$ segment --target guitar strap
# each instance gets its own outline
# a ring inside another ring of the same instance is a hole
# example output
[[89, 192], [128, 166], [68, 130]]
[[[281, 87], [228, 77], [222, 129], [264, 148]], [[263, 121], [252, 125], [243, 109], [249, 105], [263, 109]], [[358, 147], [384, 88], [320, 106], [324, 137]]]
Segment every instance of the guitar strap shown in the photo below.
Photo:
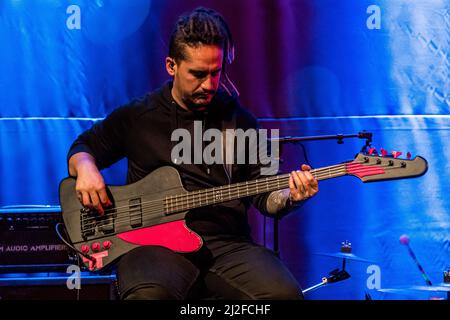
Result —
[[[228, 181], [231, 185], [232, 179], [232, 173], [233, 169], [232, 165], [234, 161], [234, 144], [236, 124], [236, 111], [234, 110], [232, 114], [230, 119], [222, 119], [222, 132], [223, 140], [222, 138], [223, 144], [223, 150], [222, 154], [223, 158], [222, 160], [225, 172], [228, 178]], [[226, 130], [228, 129], [234, 129], [232, 130]]]

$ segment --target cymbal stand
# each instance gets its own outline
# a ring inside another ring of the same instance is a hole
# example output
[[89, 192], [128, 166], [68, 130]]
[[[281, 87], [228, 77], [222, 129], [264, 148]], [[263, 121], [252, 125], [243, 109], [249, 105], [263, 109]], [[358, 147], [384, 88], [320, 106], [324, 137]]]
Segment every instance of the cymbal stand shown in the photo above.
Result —
[[[450, 269], [447, 270], [443, 272], [444, 280], [444, 285], [450, 285]], [[447, 300], [450, 300], [450, 291], [447, 291]]]
[[342, 270], [336, 269], [332, 271], [331, 271], [329, 277], [323, 277], [321, 283], [319, 283], [302, 291], [303, 295], [311, 291], [318, 289], [318, 288], [328, 284], [337, 282], [350, 278], [350, 274], [346, 271], [344, 269]]

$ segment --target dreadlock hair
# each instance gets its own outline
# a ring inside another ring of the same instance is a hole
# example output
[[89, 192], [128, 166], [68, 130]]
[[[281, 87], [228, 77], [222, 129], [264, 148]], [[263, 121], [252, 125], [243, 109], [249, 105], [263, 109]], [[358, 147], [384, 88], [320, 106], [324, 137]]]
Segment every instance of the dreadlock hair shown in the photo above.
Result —
[[181, 16], [176, 23], [175, 27], [171, 34], [169, 46], [169, 57], [173, 58], [178, 63], [186, 58], [185, 51], [185, 46], [193, 47], [197, 47], [201, 45], [216, 45], [222, 48], [224, 53], [224, 62], [232, 63], [232, 55], [233, 45], [230, 31], [223, 17], [216, 11], [202, 7], [198, 7], [190, 13]]

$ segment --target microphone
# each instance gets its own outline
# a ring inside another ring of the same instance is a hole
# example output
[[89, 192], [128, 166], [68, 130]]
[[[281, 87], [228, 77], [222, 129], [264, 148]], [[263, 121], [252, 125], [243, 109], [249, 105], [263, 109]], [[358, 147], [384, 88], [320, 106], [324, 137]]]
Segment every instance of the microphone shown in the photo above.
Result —
[[404, 234], [405, 235], [401, 235], [399, 240], [402, 245], [406, 245], [408, 250], [409, 255], [411, 256], [421, 273], [425, 281], [428, 286], [432, 286], [432, 284], [421, 265], [417, 259], [417, 258], [409, 244], [410, 242], [410, 237]]

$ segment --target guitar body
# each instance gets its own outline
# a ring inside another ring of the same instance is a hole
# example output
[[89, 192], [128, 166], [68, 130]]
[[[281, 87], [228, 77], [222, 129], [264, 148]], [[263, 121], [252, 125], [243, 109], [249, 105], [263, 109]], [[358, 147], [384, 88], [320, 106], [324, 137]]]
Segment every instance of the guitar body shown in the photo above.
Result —
[[108, 195], [113, 204], [112, 209], [105, 208], [105, 214], [101, 216], [94, 210], [85, 210], [76, 196], [75, 186], [76, 180], [70, 177], [63, 180], [60, 184], [59, 192], [64, 224], [70, 239], [75, 248], [83, 253], [82, 258], [86, 265], [92, 270], [103, 268], [125, 253], [137, 247], [145, 245], [162, 246], [177, 252], [192, 252], [200, 249], [203, 243], [202, 238], [187, 227], [184, 218], [187, 211], [173, 213], [168, 211], [161, 199], [175, 195], [181, 195], [188, 192], [183, 188], [178, 172], [173, 167], [161, 167], [135, 183], [124, 186], [107, 186]]

